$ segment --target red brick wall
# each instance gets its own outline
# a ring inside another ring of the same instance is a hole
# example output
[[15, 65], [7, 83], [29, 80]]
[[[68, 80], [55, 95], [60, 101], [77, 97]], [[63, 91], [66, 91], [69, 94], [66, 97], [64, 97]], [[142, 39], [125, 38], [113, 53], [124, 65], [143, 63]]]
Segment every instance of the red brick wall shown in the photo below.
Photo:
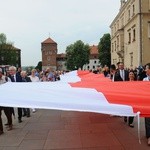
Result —
[[42, 53], [42, 66], [56, 66], [57, 65], [56, 61], [57, 53], [57, 44], [55, 43], [42, 43], [41, 45], [42, 49], [41, 47]]

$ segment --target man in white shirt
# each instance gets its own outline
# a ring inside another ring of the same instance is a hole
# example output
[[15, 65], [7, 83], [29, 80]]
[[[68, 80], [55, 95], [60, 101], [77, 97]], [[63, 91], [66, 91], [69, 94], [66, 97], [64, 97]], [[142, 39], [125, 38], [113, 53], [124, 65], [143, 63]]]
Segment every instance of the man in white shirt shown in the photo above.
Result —
[[[40, 82], [39, 76], [38, 78], [36, 75], [36, 69], [32, 69], [31, 74], [29, 77], [32, 82]], [[36, 109], [34, 108], [32, 108], [32, 112], [35, 113], [36, 111]]]
[[[17, 70], [15, 66], [10, 66], [9, 69], [9, 76], [8, 77], [10, 78], [11, 82], [22, 82], [22, 78], [20, 74], [15, 71]], [[22, 121], [22, 108], [18, 108], [17, 111], [18, 109], [18, 122], [21, 123]]]

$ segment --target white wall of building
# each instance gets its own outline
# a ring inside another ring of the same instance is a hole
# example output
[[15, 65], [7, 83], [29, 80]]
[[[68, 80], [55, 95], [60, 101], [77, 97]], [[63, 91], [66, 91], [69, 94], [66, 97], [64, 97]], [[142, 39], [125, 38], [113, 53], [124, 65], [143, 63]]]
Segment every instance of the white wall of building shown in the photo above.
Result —
[[99, 65], [100, 67], [99, 59], [90, 59], [89, 62], [90, 63], [83, 66], [83, 70], [93, 70], [97, 68]]

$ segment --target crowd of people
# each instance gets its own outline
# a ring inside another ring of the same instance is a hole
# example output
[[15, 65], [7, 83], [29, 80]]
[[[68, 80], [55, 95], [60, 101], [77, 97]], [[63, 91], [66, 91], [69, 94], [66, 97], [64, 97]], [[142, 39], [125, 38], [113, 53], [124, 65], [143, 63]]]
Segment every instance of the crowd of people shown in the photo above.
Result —
[[[42, 71], [41, 72], [35, 69], [32, 69], [31, 72], [28, 72], [24, 71], [20, 68], [17, 69], [15, 66], [10, 66], [6, 73], [5, 71], [5, 76], [1, 68], [0, 69], [0, 84], [3, 84], [7, 82], [52, 82], [60, 80], [60, 74], [63, 74], [64, 72], [57, 71], [55, 72], [48, 68], [46, 70]], [[5, 116], [6, 114], [7, 121], [5, 124], [6, 127], [8, 131], [12, 130], [13, 128], [13, 121], [12, 116], [15, 115], [15, 112], [13, 107], [4, 107], [0, 106], [0, 135], [4, 133], [3, 130], [3, 125], [1, 115], [3, 109]], [[37, 112], [35, 108], [30, 109], [28, 108], [17, 108], [18, 122], [21, 123], [22, 121], [22, 117], [27, 116], [25, 117], [30, 117], [30, 111], [31, 109], [33, 113]]]
[[[122, 62], [118, 62], [116, 67], [114, 64], [109, 67], [108, 66], [104, 66], [104, 68], [97, 67], [97, 69], [92, 71], [92, 70], [90, 71], [96, 74], [103, 73], [105, 77], [111, 78], [110, 79], [114, 82], [120, 81], [124, 82], [127, 81], [131, 82], [136, 81], [150, 81], [150, 63], [149, 63], [144, 67], [140, 67], [133, 69], [126, 69], [125, 70], [124, 65]], [[3, 84], [7, 82], [52, 82], [60, 80], [60, 75], [65, 73], [64, 72], [58, 71], [53, 71], [49, 68], [41, 72], [35, 69], [32, 69], [31, 72], [22, 71], [21, 68], [16, 69], [16, 67], [12, 66], [11, 66], [5, 76], [2, 72], [2, 70], [0, 67], [0, 84]], [[4, 107], [0, 106], [0, 135], [3, 134], [3, 125], [1, 115], [3, 109], [7, 119], [6, 126], [8, 131], [9, 131], [13, 129], [12, 116], [15, 115], [14, 110], [14, 108], [10, 107]], [[22, 121], [22, 117], [25, 116], [30, 117], [30, 109], [28, 108], [17, 108], [18, 118], [18, 122], [21, 123]], [[145, 124], [146, 136], [148, 140], [148, 144], [150, 147], [150, 118], [148, 117], [146, 118], [145, 119]], [[128, 123], [129, 127], [134, 127], [133, 120], [134, 122], [134, 117], [124, 117], [124, 122]], [[34, 113], [36, 112], [35, 108], [31, 108], [32, 112]]]
[[[133, 82], [134, 81], [150, 81], [150, 63], [149, 63], [144, 66], [140, 66], [134, 69], [124, 68], [124, 64], [122, 62], [118, 62], [117, 64], [117, 68], [116, 66], [112, 64], [110, 67], [110, 69], [108, 66], [104, 66], [104, 68], [102, 68], [98, 67], [97, 70], [95, 70], [92, 72], [97, 74], [102, 72], [106, 78], [107, 77], [110, 78], [113, 82], [122, 81], [122, 82], [127, 81]], [[147, 140], [148, 145], [150, 146], [150, 117], [146, 117], [145, 120], [145, 128]], [[129, 127], [134, 127], [133, 120], [134, 122], [134, 117], [124, 117], [124, 122], [127, 123], [128, 123]]]

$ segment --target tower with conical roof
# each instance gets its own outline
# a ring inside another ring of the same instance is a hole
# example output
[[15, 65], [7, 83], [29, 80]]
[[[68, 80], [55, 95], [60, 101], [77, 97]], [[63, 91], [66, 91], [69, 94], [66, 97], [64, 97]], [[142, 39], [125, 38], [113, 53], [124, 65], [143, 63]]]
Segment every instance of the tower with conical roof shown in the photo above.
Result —
[[50, 68], [53, 70], [56, 70], [57, 60], [56, 61], [57, 53], [57, 43], [54, 41], [49, 37], [50, 38], [48, 38], [44, 41], [41, 43], [42, 59], [42, 69], [45, 69], [49, 67]]

